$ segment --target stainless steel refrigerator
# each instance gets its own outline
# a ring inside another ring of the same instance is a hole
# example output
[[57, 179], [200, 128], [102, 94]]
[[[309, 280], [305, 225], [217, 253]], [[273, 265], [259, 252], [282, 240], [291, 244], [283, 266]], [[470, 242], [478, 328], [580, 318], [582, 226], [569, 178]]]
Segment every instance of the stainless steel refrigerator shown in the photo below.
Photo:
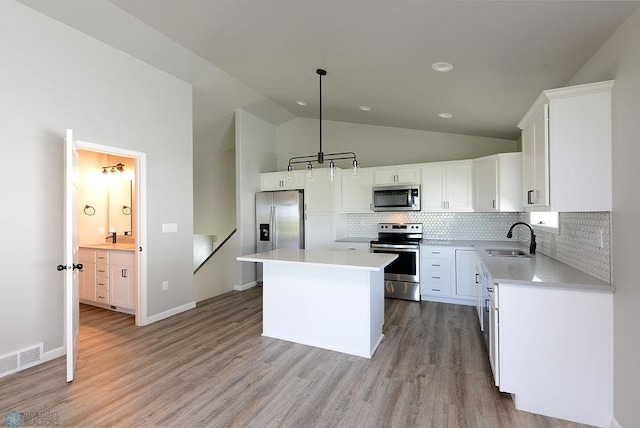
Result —
[[[289, 248], [300, 249], [304, 248], [304, 205], [303, 192], [296, 190], [285, 191], [263, 192], [256, 193], [256, 252], [261, 252], [283, 248]], [[258, 284], [262, 284], [263, 277], [262, 270], [262, 263], [257, 263], [257, 278]]]

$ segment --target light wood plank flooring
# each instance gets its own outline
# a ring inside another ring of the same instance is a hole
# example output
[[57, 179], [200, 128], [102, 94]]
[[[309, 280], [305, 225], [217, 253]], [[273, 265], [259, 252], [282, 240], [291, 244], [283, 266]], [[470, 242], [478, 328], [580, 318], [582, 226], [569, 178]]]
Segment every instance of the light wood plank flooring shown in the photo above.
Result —
[[577, 427], [581, 425], [516, 411], [509, 396], [498, 392], [494, 386], [478, 328], [475, 308], [435, 303], [385, 300], [385, 337], [371, 360], [278, 340], [261, 337], [261, 287], [242, 292], [232, 292], [198, 304], [195, 309], [145, 327], [135, 327], [131, 316], [81, 305], [80, 350], [75, 382], [66, 384], [64, 357], [0, 379], [0, 414], [3, 418], [10, 411], [38, 413], [45, 412], [61, 426], [160, 426], [343, 427]]

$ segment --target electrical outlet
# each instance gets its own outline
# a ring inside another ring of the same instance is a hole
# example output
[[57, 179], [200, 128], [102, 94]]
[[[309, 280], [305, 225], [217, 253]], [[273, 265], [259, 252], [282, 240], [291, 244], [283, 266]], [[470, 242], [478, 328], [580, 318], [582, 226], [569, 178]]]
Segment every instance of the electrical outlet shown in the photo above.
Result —
[[168, 289], [168, 280], [167, 282], [166, 280], [162, 282], [162, 289], [163, 291], [167, 291]]
[[100, 227], [99, 230], [99, 235], [103, 236], [104, 234], [105, 236], [105, 229], [104, 227]]

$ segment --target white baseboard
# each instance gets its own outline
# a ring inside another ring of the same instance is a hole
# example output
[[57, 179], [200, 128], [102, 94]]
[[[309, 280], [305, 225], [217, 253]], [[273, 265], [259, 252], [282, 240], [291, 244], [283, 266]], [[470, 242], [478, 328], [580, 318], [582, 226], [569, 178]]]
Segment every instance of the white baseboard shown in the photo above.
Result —
[[49, 351], [43, 352], [42, 357], [42, 362], [46, 362], [66, 355], [66, 348], [63, 346], [56, 348]]
[[611, 428], [622, 428], [621, 424], [612, 416], [611, 423]]
[[445, 297], [441, 297], [425, 295], [421, 295], [421, 301], [428, 301], [442, 303], [456, 304], [460, 305], [475, 306], [477, 301], [474, 299], [473, 300], [457, 298]]
[[157, 314], [153, 315], [147, 317], [143, 325], [148, 325], [161, 320], [168, 318], [172, 316], [186, 311], [192, 309], [196, 307], [196, 302], [191, 302], [186, 304], [185, 304]]
[[256, 286], [257, 284], [256, 280], [252, 282], [240, 285], [234, 285], [234, 290], [237, 291], [245, 291]]

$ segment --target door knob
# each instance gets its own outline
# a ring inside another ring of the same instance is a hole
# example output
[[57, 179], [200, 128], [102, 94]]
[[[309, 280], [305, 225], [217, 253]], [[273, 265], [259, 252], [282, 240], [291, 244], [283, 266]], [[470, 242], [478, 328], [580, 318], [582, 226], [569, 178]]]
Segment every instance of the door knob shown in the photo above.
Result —
[[67, 269], [67, 266], [65, 265], [58, 265], [57, 268], [58, 271], [62, 271]]
[[81, 263], [77, 264], [73, 264], [73, 270], [77, 269], [80, 270], [83, 268], [83, 264]]

